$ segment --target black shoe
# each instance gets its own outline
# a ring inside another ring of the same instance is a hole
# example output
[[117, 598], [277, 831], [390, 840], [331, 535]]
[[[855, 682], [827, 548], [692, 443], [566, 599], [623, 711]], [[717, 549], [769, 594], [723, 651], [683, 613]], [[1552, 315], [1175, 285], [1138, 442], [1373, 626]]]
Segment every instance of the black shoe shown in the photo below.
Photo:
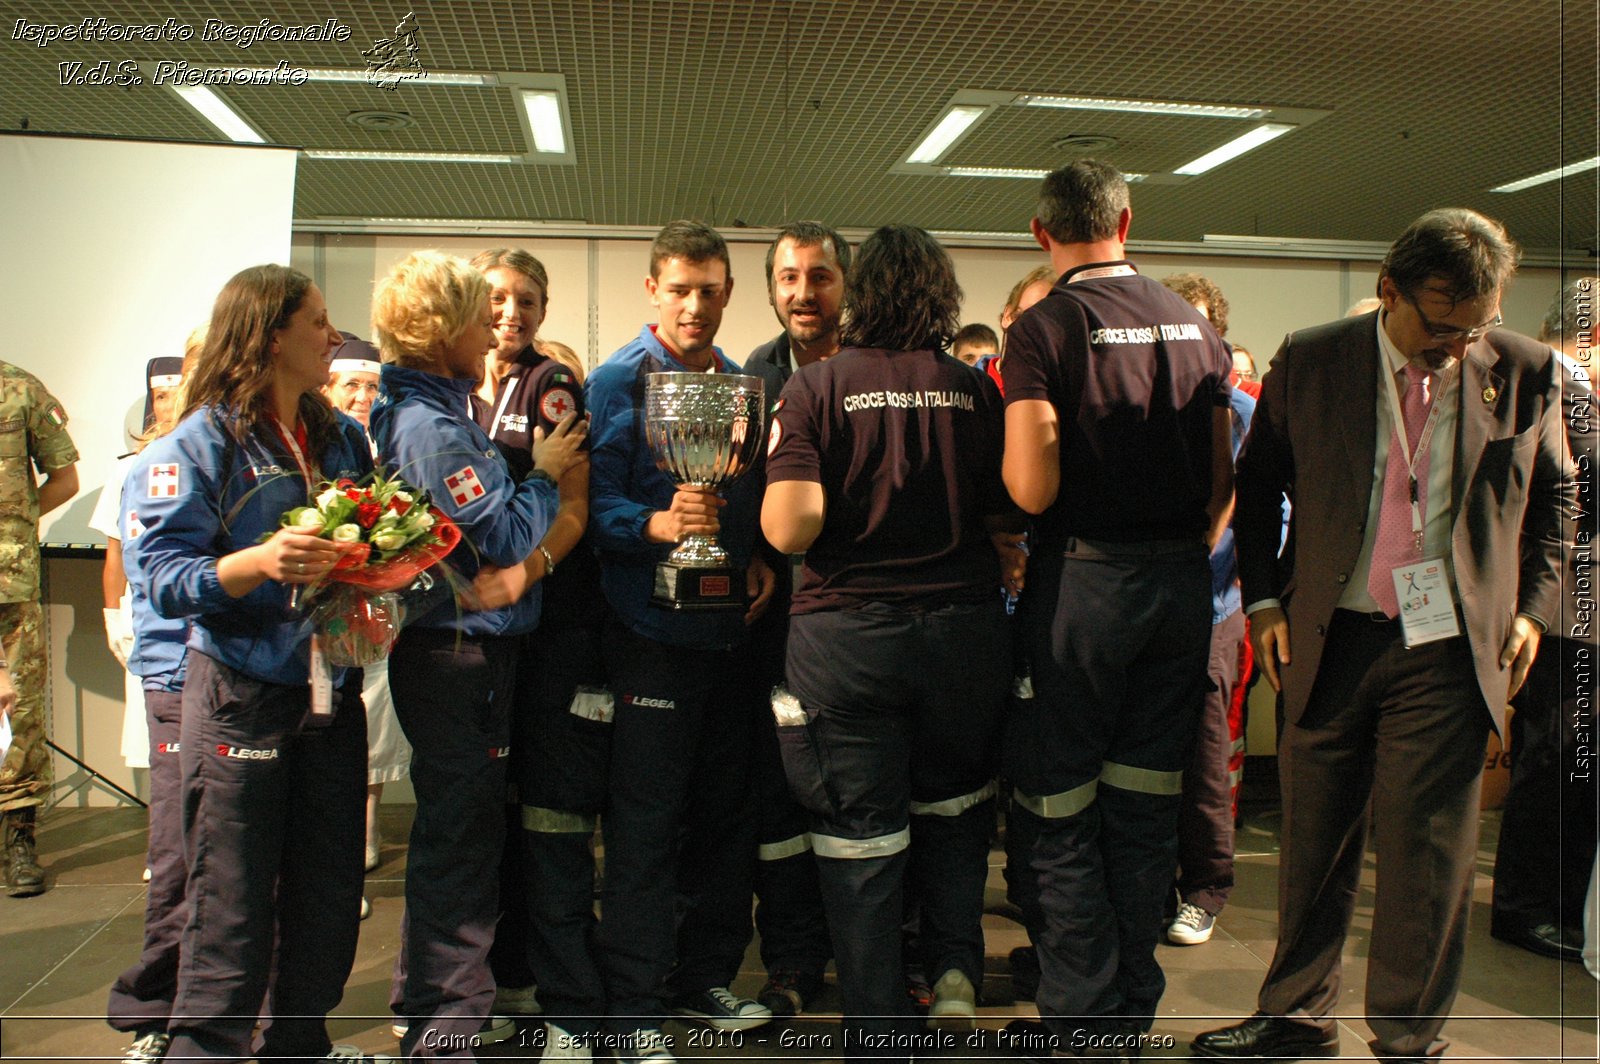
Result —
[[1190, 1049], [1194, 1056], [1217, 1058], [1263, 1058], [1293, 1059], [1337, 1056], [1339, 1043], [1337, 1032], [1325, 1033], [1317, 1028], [1278, 1016], [1256, 1015], [1236, 1025], [1202, 1033], [1192, 1043]]
[[1009, 958], [1011, 981], [1015, 999], [1019, 1001], [1035, 1001], [1041, 977], [1040, 966], [1035, 946], [1020, 946], [1010, 951]]
[[822, 975], [791, 968], [774, 968], [769, 974], [769, 978], [757, 995], [757, 1001], [771, 1010], [774, 1017], [784, 1017], [796, 1015], [803, 1012], [808, 1002], [813, 1002], [824, 986]]
[[36, 859], [35, 828], [35, 807], [28, 807], [4, 813], [4, 846], [5, 880], [7, 893], [14, 898], [42, 894], [46, 888], [44, 874]]
[[1491, 921], [1491, 937], [1542, 956], [1577, 963], [1582, 963], [1583, 940], [1553, 923], [1543, 923], [1532, 926], [1505, 921]]

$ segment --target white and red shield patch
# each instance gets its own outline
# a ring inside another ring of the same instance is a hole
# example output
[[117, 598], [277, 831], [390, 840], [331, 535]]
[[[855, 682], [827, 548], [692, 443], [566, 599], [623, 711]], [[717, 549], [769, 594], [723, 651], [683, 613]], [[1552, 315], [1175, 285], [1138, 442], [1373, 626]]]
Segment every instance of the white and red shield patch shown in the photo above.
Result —
[[457, 506], [464, 506], [472, 503], [485, 496], [485, 491], [473, 467], [469, 465], [445, 478], [445, 484]]
[[781, 429], [781, 423], [774, 417], [770, 426], [767, 450], [769, 458], [774, 453], [780, 444], [782, 432]]
[[540, 408], [542, 417], [549, 422], [558, 423], [570, 414], [575, 413], [578, 408], [574, 395], [567, 388], [556, 386], [547, 390], [540, 399]]
[[180, 467], [177, 463], [153, 464], [149, 470], [148, 497], [153, 499], [177, 497], [180, 489]]

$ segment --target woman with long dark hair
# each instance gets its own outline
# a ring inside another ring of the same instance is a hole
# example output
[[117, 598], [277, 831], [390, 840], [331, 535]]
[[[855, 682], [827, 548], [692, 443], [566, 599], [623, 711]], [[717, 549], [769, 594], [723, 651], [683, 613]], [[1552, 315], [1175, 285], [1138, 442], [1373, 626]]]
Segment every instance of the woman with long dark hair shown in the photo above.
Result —
[[791, 789], [809, 811], [846, 1018], [846, 1055], [910, 1055], [904, 1036], [912, 1024], [902, 976], [901, 926], [906, 889], [919, 903], [921, 960], [935, 980], [930, 1022], [942, 1027], [971, 1029], [982, 968], [982, 900], [993, 811], [997, 731], [1012, 668], [998, 565], [991, 538], [1014, 512], [1000, 478], [1003, 426], [1000, 397], [990, 381], [944, 351], [957, 328], [961, 296], [948, 255], [926, 231], [885, 226], [860, 245], [847, 278], [840, 354], [799, 369], [785, 388], [769, 437], [768, 484], [762, 511], [762, 530], [779, 551], [805, 554], [804, 572], [792, 600], [786, 678], [772, 701]]
[[[343, 670], [320, 668], [311, 658], [311, 624], [291, 604], [291, 588], [322, 580], [340, 555], [329, 540], [279, 527], [283, 512], [308, 503], [319, 480], [364, 477], [373, 463], [358, 424], [332, 410], [321, 395], [331, 351], [339, 342], [320, 291], [299, 271], [269, 264], [244, 270], [230, 280], [217, 298], [178, 426], [146, 448], [125, 483], [126, 564], [161, 616], [192, 618], [182, 708], [180, 764], [189, 915], [182, 937], [168, 1052], [174, 1058], [233, 1060], [262, 1057], [363, 1059], [352, 1047], [331, 1047], [324, 1016], [339, 1002], [353, 961], [361, 896], [361, 849], [366, 752], [364, 714], [339, 696]], [[267, 998], [259, 1046], [251, 1037]]]

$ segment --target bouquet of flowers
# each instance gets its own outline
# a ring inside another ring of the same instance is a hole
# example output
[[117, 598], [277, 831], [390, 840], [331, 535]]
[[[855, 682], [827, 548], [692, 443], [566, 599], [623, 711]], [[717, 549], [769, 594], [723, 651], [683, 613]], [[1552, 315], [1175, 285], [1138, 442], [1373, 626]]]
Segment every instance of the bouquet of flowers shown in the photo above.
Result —
[[450, 553], [461, 539], [460, 530], [445, 514], [429, 505], [426, 494], [378, 470], [358, 483], [347, 479], [319, 484], [312, 505], [293, 508], [282, 515], [281, 525], [332, 540], [344, 552], [325, 582], [309, 585], [301, 601], [316, 600], [310, 613], [326, 657], [334, 665], [362, 666], [376, 663], [388, 654], [400, 629], [403, 614], [398, 593]]

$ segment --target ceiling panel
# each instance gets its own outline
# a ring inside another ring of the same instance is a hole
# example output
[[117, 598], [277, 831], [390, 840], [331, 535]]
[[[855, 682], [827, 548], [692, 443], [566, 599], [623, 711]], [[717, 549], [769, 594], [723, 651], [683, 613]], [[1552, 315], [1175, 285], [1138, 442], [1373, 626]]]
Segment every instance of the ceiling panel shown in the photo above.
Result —
[[[960, 90], [1075, 94], [1323, 109], [1329, 117], [1183, 185], [1135, 187], [1135, 238], [1191, 241], [1208, 232], [1387, 241], [1425, 208], [1460, 203], [1503, 218], [1524, 245], [1592, 247], [1596, 242], [1596, 175], [1507, 195], [1487, 192], [1492, 186], [1598, 153], [1594, 5], [1531, 0], [1456, 0], [1444, 6], [1373, 0], [1101, 0], [989, 3], [960, 0], [700, 0], [352, 3], [210, 1], [106, 4], [109, 20], [193, 26], [191, 41], [34, 43], [12, 39], [13, 20], [78, 25], [86, 11], [80, 3], [12, 2], [1, 47], [0, 128], [205, 140], [219, 137], [172, 94], [152, 86], [61, 85], [59, 63], [136, 60], [361, 67], [361, 53], [414, 9], [420, 60], [427, 70], [562, 74], [568, 87], [576, 166], [303, 162], [296, 206], [299, 217], [405, 217], [583, 220], [594, 224], [653, 225], [685, 215], [724, 225], [771, 225], [804, 215], [851, 227], [903, 221], [940, 229], [1022, 231], [1035, 197], [1031, 181], [911, 176], [889, 172]], [[525, 147], [512, 91], [402, 83], [392, 92], [360, 84], [230, 87], [222, 93], [273, 141], [312, 148], [519, 151]], [[1244, 123], [1003, 107], [942, 162], [1049, 168], [1071, 157], [1051, 144], [1068, 133], [1099, 133], [1119, 139], [1105, 157], [1129, 170], [1167, 170], [1232, 136]], [[335, 19], [351, 31], [346, 42], [201, 41], [207, 18], [252, 27], [263, 19], [287, 25]], [[352, 127], [346, 116], [357, 110], [394, 110], [411, 117], [409, 128], [379, 132]]]

